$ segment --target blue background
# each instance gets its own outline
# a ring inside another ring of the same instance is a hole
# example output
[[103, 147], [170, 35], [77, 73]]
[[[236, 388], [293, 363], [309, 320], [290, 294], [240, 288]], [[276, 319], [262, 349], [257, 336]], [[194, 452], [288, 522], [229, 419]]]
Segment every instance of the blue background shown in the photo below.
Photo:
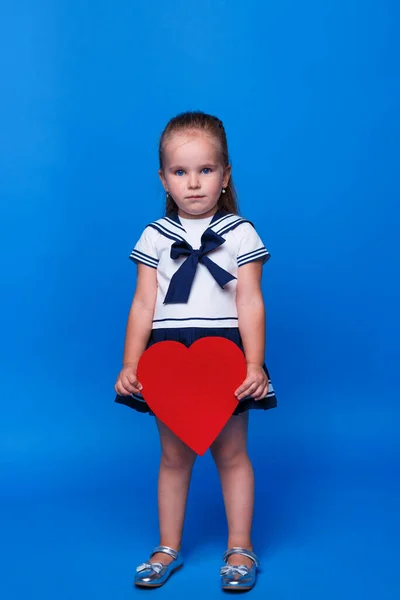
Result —
[[[126, 319], [135, 285], [135, 267], [126, 258], [146, 223], [163, 215], [164, 195], [156, 174], [158, 137], [169, 118], [182, 111], [200, 109], [217, 115], [225, 122], [242, 214], [254, 222], [273, 259], [265, 266], [263, 283], [268, 315], [267, 363], [278, 395], [279, 409], [252, 416], [249, 446], [257, 477], [254, 545], [264, 565], [253, 597], [284, 598], [399, 598], [399, 393], [398, 374], [399, 298], [399, 161], [400, 157], [399, 12], [396, 1], [239, 1], [143, 1], [13, 0], [0, 3], [1, 77], [0, 115], [1, 281], [1, 526], [0, 595], [9, 598], [127, 598], [144, 592], [130, 589], [135, 566], [145, 558], [157, 541], [156, 492], [159, 446], [153, 419], [114, 404], [113, 386], [121, 361]], [[183, 545], [187, 566], [157, 593], [220, 597], [218, 571], [227, 536], [217, 474], [208, 454], [195, 465]]]

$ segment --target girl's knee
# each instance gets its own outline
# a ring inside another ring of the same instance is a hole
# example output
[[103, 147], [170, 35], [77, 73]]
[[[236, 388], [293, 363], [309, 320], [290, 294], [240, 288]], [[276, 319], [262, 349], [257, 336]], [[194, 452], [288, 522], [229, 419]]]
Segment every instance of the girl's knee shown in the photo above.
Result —
[[220, 434], [211, 446], [210, 450], [213, 458], [218, 468], [231, 468], [249, 460], [247, 453], [247, 435], [248, 413], [244, 412], [238, 416], [232, 416]]
[[170, 449], [163, 448], [161, 456], [161, 462], [162, 466], [168, 469], [179, 470], [191, 470], [195, 461], [195, 453], [189, 449], [175, 448], [176, 449], [168, 448]]
[[211, 453], [215, 463], [218, 469], [229, 469], [237, 467], [243, 464], [249, 460], [246, 448], [226, 445], [226, 446], [221, 445], [217, 445], [211, 448]]
[[186, 470], [191, 469], [194, 463], [196, 456], [195, 452], [192, 450], [177, 437], [167, 426], [157, 419], [156, 421], [159, 432], [162, 452], [161, 457], [161, 464], [164, 468]]

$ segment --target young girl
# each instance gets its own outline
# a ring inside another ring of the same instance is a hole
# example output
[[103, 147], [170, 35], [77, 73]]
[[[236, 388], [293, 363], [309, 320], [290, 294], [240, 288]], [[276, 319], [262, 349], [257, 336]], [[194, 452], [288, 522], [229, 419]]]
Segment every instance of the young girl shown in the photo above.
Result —
[[[153, 414], [141, 394], [143, 388], [136, 375], [138, 362], [145, 349], [155, 343], [170, 340], [181, 342], [187, 347], [201, 337], [222, 336], [238, 345], [244, 352], [247, 364], [247, 376], [235, 393], [239, 401], [238, 406], [210, 449], [220, 476], [229, 531], [226, 551], [221, 559], [226, 563], [220, 570], [222, 589], [243, 590], [253, 588], [259, 562], [253, 550], [251, 536], [254, 496], [254, 474], [246, 449], [249, 410], [275, 408], [277, 402], [264, 361], [265, 343], [265, 312], [260, 284], [263, 265], [270, 257], [252, 223], [239, 217], [224, 126], [218, 118], [199, 112], [189, 112], [177, 116], [168, 123], [161, 137], [159, 147], [160, 177], [166, 192], [166, 216], [152, 223], [145, 228], [130, 257], [138, 265], [137, 284], [128, 320], [122, 369], [115, 384], [116, 402], [129, 406], [140, 412]], [[183, 565], [180, 548], [188, 490], [196, 454], [155, 417], [162, 447], [158, 486], [160, 544], [153, 551], [148, 560], [137, 567], [134, 583], [139, 586], [154, 587], [163, 585], [171, 574]], [[179, 267], [190, 261], [183, 271]]]

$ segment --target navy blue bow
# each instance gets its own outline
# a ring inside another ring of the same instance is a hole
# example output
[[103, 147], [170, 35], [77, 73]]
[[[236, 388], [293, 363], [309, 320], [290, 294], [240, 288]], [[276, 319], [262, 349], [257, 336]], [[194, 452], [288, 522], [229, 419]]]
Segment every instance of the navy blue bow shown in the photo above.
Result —
[[222, 289], [230, 280], [237, 279], [208, 258], [206, 254], [217, 248], [225, 242], [225, 239], [211, 229], [207, 229], [203, 234], [201, 238], [201, 248], [195, 251], [190, 244], [184, 240], [175, 242], [171, 247], [170, 257], [175, 260], [184, 255], [189, 256], [175, 273], [171, 279], [167, 293], [164, 300], [164, 304], [187, 303], [198, 263], [200, 262], [207, 268], [218, 284]]

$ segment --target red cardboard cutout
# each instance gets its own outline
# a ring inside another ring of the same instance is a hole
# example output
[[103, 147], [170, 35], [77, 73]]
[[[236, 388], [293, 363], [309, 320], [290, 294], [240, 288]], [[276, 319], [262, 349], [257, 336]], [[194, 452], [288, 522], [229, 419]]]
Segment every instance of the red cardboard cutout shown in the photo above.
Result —
[[237, 345], [227, 339], [219, 337], [205, 337], [195, 342], [187, 349], [182, 343], [171, 341], [159, 342], [150, 347], [143, 353], [138, 365], [137, 373], [138, 379], [143, 385], [142, 395], [156, 416], [183, 441], [199, 455], [204, 454], [221, 431], [237, 406], [238, 401], [234, 393], [246, 377], [246, 361], [243, 353]]

